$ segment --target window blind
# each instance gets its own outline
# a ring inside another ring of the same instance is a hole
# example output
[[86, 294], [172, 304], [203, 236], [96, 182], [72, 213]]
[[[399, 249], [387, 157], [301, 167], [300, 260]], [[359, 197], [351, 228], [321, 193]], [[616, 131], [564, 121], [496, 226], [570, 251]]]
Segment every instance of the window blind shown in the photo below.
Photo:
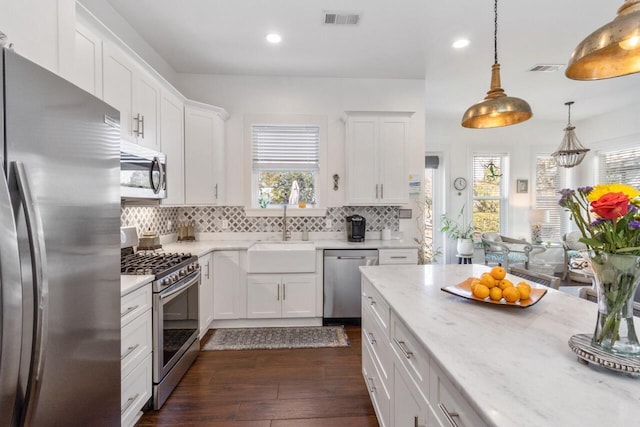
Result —
[[600, 153], [599, 157], [600, 165], [600, 183], [622, 183], [630, 185], [636, 188], [640, 188], [640, 169], [638, 165], [640, 162], [640, 153], [637, 148], [630, 148], [626, 149]]
[[562, 183], [560, 169], [557, 165], [554, 158], [550, 156], [536, 156], [536, 163], [535, 208], [548, 211], [549, 217], [549, 221], [542, 225], [542, 235], [543, 239], [559, 239], [561, 234], [563, 233], [561, 216], [562, 208], [557, 204], [560, 196], [557, 192], [561, 189]]
[[313, 125], [252, 125], [252, 165], [254, 170], [318, 171], [319, 167], [319, 126]]

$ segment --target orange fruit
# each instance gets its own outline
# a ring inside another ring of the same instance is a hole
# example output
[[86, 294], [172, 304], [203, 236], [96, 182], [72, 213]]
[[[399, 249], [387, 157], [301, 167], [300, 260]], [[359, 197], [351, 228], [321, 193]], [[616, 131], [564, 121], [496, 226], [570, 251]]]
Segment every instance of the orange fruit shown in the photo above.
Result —
[[520, 293], [516, 287], [511, 286], [506, 288], [503, 291], [503, 295], [506, 301], [510, 303], [514, 303], [520, 299]]
[[530, 298], [531, 288], [531, 287], [528, 283], [524, 282], [519, 282], [516, 288], [519, 290], [520, 294], [520, 299], [524, 300]]
[[489, 296], [490, 292], [489, 288], [483, 284], [479, 283], [473, 288], [472, 292], [475, 297], [479, 298], [484, 299], [488, 296]]
[[496, 281], [490, 273], [484, 273], [483, 272], [480, 278], [480, 282], [486, 286], [491, 289], [492, 288], [497, 285]]
[[497, 284], [498, 287], [504, 291], [506, 288], [515, 286], [514, 285], [513, 282], [507, 279], [501, 279]]
[[502, 290], [498, 287], [493, 287], [490, 291], [490, 292], [489, 296], [491, 300], [498, 301], [502, 300], [503, 294]]
[[501, 280], [505, 278], [506, 274], [506, 270], [502, 267], [500, 266], [496, 266], [491, 269], [490, 274], [493, 278], [497, 280]]
[[473, 292], [474, 289], [476, 285], [481, 284], [480, 280], [478, 279], [476, 279], [472, 281], [470, 287], [471, 291]]

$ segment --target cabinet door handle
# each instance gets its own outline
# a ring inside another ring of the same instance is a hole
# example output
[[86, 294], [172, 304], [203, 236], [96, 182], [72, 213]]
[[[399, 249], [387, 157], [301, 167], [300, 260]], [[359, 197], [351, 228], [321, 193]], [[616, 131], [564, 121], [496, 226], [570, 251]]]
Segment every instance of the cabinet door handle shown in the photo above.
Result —
[[121, 313], [121, 317], [123, 317], [137, 309], [140, 306], [138, 305], [134, 305], [136, 306], [129, 307], [124, 311], [126, 312]]
[[452, 427], [459, 427], [458, 425], [453, 418], [455, 417], [459, 417], [459, 414], [456, 412], [449, 412], [443, 403], [439, 403], [438, 406], [441, 410], [445, 416], [447, 420]]
[[372, 345], [377, 342], [375, 338], [374, 337], [373, 333], [368, 333], [368, 337], [370, 342]]
[[209, 260], [206, 264], [206, 278], [209, 279], [210, 277], [210, 264]]
[[137, 349], [140, 345], [139, 343], [132, 346], [128, 347], [124, 354], [122, 355], [121, 356], [121, 360], [123, 360], [130, 354]]
[[214, 197], [217, 201], [218, 197], [218, 184], [215, 184], [214, 191]]
[[282, 300], [284, 301], [286, 298], [286, 283], [283, 283], [282, 286]]
[[379, 186], [380, 185], [376, 184], [376, 197], [374, 198], [378, 199], [379, 197]]
[[134, 117], [134, 120], [138, 123], [137, 128], [137, 129], [133, 131], [134, 134], [144, 139], [144, 116], [138, 113], [136, 117]]
[[381, 194], [380, 198], [383, 199], [384, 199], [384, 184], [382, 184], [380, 185], [381, 189]]
[[278, 284], [277, 287], [277, 301], [281, 300], [280, 299], [280, 284]]
[[413, 353], [409, 350], [404, 341], [399, 341], [395, 338], [394, 337], [394, 341], [398, 346], [406, 358], [410, 360], [413, 355]]
[[125, 413], [129, 407], [133, 404], [138, 397], [140, 393], [136, 393], [135, 395], [129, 398], [128, 399], [124, 406], [121, 410], [121, 415]]
[[375, 393], [376, 389], [373, 379], [374, 378], [368, 377], [367, 380], [369, 386], [369, 390], [371, 393]]
[[425, 427], [424, 425], [420, 425], [419, 423], [418, 416], [414, 416], [414, 427]]

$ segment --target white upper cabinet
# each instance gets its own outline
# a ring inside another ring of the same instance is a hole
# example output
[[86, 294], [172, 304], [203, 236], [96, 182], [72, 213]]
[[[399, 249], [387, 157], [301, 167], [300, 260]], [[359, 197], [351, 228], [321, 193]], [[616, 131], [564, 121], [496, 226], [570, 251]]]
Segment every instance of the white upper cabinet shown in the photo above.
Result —
[[103, 42], [103, 100], [120, 111], [121, 135], [123, 139], [157, 150], [160, 149], [158, 134], [160, 99], [160, 86], [157, 81], [145, 72], [129, 57], [117, 47], [108, 42]]
[[71, 81], [81, 88], [99, 98], [102, 98], [102, 40], [100, 36], [81, 23], [76, 23], [74, 60], [72, 70]]
[[408, 180], [406, 164], [406, 148], [408, 139], [409, 119], [413, 112], [375, 113], [347, 112], [346, 117], [346, 170], [347, 190], [346, 201], [348, 205], [400, 205], [408, 202]]
[[161, 201], [161, 204], [167, 206], [185, 205], [184, 169], [184, 99], [173, 94], [171, 91], [163, 89], [161, 92], [160, 109], [160, 146], [161, 150], [167, 157], [167, 197]]
[[225, 139], [225, 121], [228, 117], [228, 113], [224, 109], [191, 101], [187, 101], [185, 105], [185, 197], [187, 205], [218, 205], [224, 202], [225, 183], [224, 179], [225, 175], [224, 149]]

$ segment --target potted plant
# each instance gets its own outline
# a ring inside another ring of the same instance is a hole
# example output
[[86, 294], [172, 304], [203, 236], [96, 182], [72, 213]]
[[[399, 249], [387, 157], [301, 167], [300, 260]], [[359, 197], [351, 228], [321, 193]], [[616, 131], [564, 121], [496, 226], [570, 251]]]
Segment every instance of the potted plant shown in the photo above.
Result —
[[474, 228], [473, 224], [470, 222], [465, 224], [464, 219], [464, 205], [458, 214], [456, 219], [449, 218], [447, 214], [443, 214], [441, 217], [441, 226], [440, 231], [445, 232], [448, 238], [453, 240], [457, 240], [457, 253], [461, 255], [472, 255], [474, 248], [473, 242]]

